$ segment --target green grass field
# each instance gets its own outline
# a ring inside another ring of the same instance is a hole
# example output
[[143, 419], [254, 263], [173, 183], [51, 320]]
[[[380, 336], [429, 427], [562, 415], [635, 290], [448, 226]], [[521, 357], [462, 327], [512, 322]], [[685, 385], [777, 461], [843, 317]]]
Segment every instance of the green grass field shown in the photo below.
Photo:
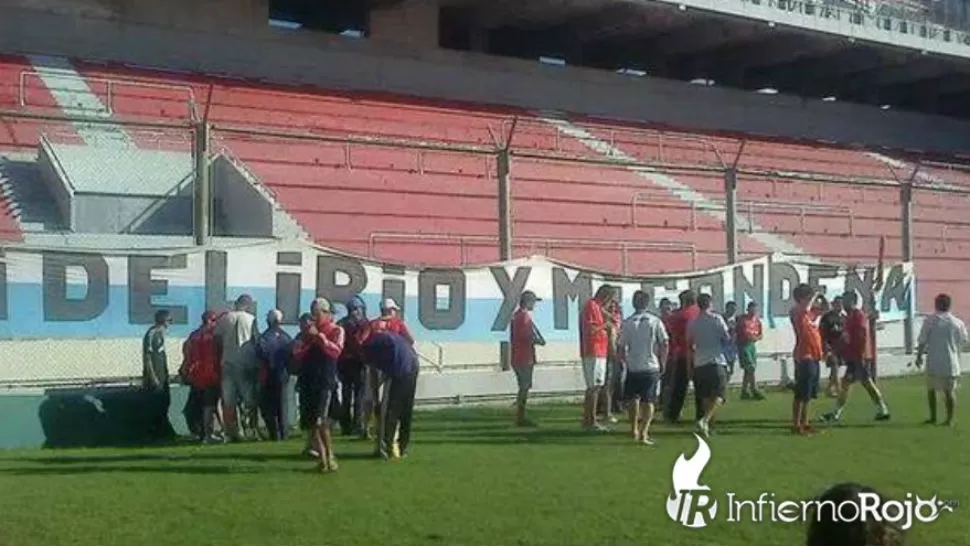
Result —
[[[411, 455], [407, 460], [388, 463], [366, 458], [373, 445], [345, 439], [337, 443], [342, 465], [338, 475], [312, 473], [313, 464], [299, 456], [300, 442], [110, 450], [14, 451], [0, 453], [0, 544], [7, 546], [125, 545], [302, 545], [441, 544], [469, 546], [635, 544], [738, 546], [798, 544], [804, 535], [803, 524], [716, 522], [704, 529], [685, 529], [667, 518], [664, 501], [671, 488], [671, 467], [680, 453], [693, 454], [697, 442], [687, 428], [655, 427], [656, 447], [633, 445], [622, 422], [614, 434], [589, 434], [578, 431], [578, 407], [546, 404], [533, 410], [540, 428], [523, 431], [510, 427], [510, 409], [463, 408], [418, 413]], [[872, 423], [873, 407], [859, 390], [842, 424], [812, 438], [791, 437], [786, 421], [791, 397], [776, 392], [763, 402], [732, 402], [722, 410], [720, 428], [710, 441], [713, 456], [700, 481], [722, 495], [727, 491], [754, 498], [764, 490], [795, 501], [813, 496], [832, 483], [854, 479], [898, 498], [908, 491], [962, 502], [963, 507], [931, 524], [916, 524], [909, 533], [908, 544], [968, 544], [970, 501], [970, 417], [950, 428], [925, 426], [923, 382], [897, 379], [883, 384], [895, 418], [889, 424]], [[829, 408], [831, 401], [821, 399], [815, 409]]]

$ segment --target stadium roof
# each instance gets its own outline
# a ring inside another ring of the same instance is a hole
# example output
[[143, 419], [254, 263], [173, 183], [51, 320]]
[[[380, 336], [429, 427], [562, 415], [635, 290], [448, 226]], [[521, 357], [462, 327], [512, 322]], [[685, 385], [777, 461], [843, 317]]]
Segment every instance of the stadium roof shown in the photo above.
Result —
[[[682, 0], [677, 2], [662, 0], [443, 0], [442, 37], [445, 46], [463, 47], [460, 39], [450, 45], [448, 36], [462, 36], [460, 29], [485, 33], [489, 53], [527, 58], [554, 57], [571, 64], [626, 71], [631, 74], [678, 79], [752, 90], [769, 90], [822, 99], [865, 103], [883, 107], [970, 118], [970, 34], [958, 28], [956, 19], [939, 21], [916, 8], [926, 4], [911, 0], [891, 11], [883, 9], [889, 2], [785, 2], [778, 0]], [[370, 0], [387, 5], [399, 0]], [[732, 13], [728, 7], [741, 6]]]

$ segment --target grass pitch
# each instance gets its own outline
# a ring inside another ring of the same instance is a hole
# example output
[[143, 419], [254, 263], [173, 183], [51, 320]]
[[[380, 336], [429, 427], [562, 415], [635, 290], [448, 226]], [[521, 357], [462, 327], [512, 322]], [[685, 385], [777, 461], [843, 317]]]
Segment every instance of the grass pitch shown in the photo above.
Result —
[[[687, 529], [667, 518], [664, 501], [671, 488], [671, 466], [681, 453], [693, 454], [697, 444], [688, 427], [655, 427], [656, 447], [633, 445], [622, 422], [613, 434], [590, 434], [579, 431], [579, 407], [563, 405], [535, 406], [536, 430], [511, 428], [511, 409], [462, 408], [418, 413], [410, 459], [386, 463], [367, 458], [373, 445], [351, 440], [337, 441], [342, 467], [337, 475], [317, 475], [311, 462], [299, 456], [300, 442], [107, 450], [13, 451], [0, 453], [0, 546], [222, 545], [462, 545], [629, 545], [740, 546], [799, 544], [804, 538], [803, 524], [725, 522], [722, 517], [704, 529]], [[970, 533], [970, 417], [959, 419], [955, 429], [926, 426], [923, 381], [910, 379], [882, 383], [894, 416], [892, 423], [872, 423], [874, 409], [860, 388], [854, 395], [843, 424], [812, 438], [793, 437], [788, 432], [789, 394], [773, 392], [765, 402], [731, 401], [722, 411], [719, 430], [710, 442], [713, 456], [700, 481], [722, 497], [727, 490], [752, 499], [764, 491], [795, 500], [809, 498], [836, 481], [856, 480], [900, 499], [907, 491], [962, 502], [962, 506], [931, 524], [916, 524], [908, 533], [908, 544], [964, 545]], [[829, 409], [833, 401], [820, 399], [813, 410]]]

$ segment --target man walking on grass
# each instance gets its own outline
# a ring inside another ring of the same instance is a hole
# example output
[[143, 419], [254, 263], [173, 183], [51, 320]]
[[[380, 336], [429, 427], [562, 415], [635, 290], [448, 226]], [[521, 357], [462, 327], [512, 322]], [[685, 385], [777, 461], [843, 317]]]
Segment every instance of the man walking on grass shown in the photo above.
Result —
[[757, 343], [762, 339], [763, 333], [762, 323], [759, 316], [759, 311], [757, 303], [752, 301], [748, 304], [746, 314], [737, 319], [736, 331], [739, 363], [743, 373], [741, 391], [741, 399], [763, 400], [764, 396], [757, 388], [756, 374], [757, 360]]
[[945, 399], [946, 418], [944, 425], [952, 425], [955, 411], [958, 380], [961, 373], [960, 352], [968, 342], [968, 333], [964, 322], [950, 313], [952, 301], [948, 294], [940, 294], [934, 299], [935, 314], [925, 319], [919, 334], [917, 352], [915, 363], [918, 368], [922, 367], [924, 353], [926, 357], [927, 396], [930, 417], [925, 423], [934, 425], [937, 421], [937, 391], [943, 392]]
[[634, 314], [624, 321], [617, 344], [618, 358], [624, 363], [627, 373], [624, 385], [624, 398], [630, 403], [629, 412], [633, 441], [647, 445], [655, 445], [649, 434], [659, 392], [660, 380], [665, 368], [668, 352], [668, 336], [665, 327], [659, 318], [647, 312], [650, 301], [649, 295], [643, 291], [636, 291], [633, 296]]
[[719, 408], [723, 404], [727, 385], [727, 362], [723, 353], [724, 342], [732, 340], [723, 317], [713, 310], [711, 295], [702, 294], [696, 299], [700, 314], [688, 326], [687, 334], [688, 344], [693, 350], [693, 379], [696, 396], [700, 401], [703, 413], [697, 422], [698, 432], [706, 438], [710, 433], [710, 424]]
[[319, 457], [318, 469], [322, 472], [335, 472], [338, 467], [332, 444], [330, 411], [337, 384], [337, 360], [343, 349], [345, 338], [344, 330], [333, 321], [330, 301], [319, 297], [314, 303], [316, 316], [293, 346], [294, 358], [301, 361], [300, 372], [307, 404], [305, 419], [311, 427], [311, 435], [314, 451]]
[[846, 368], [845, 374], [835, 410], [823, 415], [823, 420], [830, 422], [840, 421], [853, 384], [857, 382], [863, 386], [878, 409], [876, 421], [889, 421], [890, 413], [882, 394], [876, 385], [871, 374], [871, 363], [874, 356], [871, 352], [871, 343], [868, 317], [858, 306], [858, 296], [855, 291], [849, 291], [842, 295], [842, 304], [846, 310], [841, 347], [841, 358]]
[[190, 431], [204, 443], [216, 443], [222, 441], [214, 436], [214, 426], [220, 394], [220, 376], [218, 347], [214, 333], [216, 314], [210, 310], [203, 313], [201, 325], [191, 333], [183, 345], [183, 364], [181, 373], [191, 389], [190, 396], [196, 406], [191, 409], [198, 414], [193, 417], [194, 426]]
[[541, 301], [533, 291], [525, 291], [521, 294], [519, 307], [512, 316], [510, 330], [511, 366], [516, 378], [517, 386], [516, 413], [516, 426], [523, 427], [535, 426], [533, 422], [526, 417], [526, 405], [529, 393], [533, 384], [534, 368], [537, 362], [536, 355], [536, 346], [544, 346], [546, 342], [533, 321], [532, 315], [536, 302]]

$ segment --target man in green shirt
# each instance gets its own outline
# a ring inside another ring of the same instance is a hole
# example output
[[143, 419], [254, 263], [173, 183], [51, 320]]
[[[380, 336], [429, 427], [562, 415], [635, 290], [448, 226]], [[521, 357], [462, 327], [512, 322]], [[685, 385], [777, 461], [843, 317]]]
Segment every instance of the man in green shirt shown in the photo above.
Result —
[[143, 360], [143, 370], [142, 385], [150, 401], [149, 406], [149, 428], [148, 433], [152, 438], [162, 440], [174, 438], [175, 434], [168, 416], [170, 404], [169, 373], [165, 343], [165, 337], [168, 327], [173, 322], [169, 310], [160, 310], [155, 313], [154, 323], [147, 331], [143, 338], [142, 350]]

